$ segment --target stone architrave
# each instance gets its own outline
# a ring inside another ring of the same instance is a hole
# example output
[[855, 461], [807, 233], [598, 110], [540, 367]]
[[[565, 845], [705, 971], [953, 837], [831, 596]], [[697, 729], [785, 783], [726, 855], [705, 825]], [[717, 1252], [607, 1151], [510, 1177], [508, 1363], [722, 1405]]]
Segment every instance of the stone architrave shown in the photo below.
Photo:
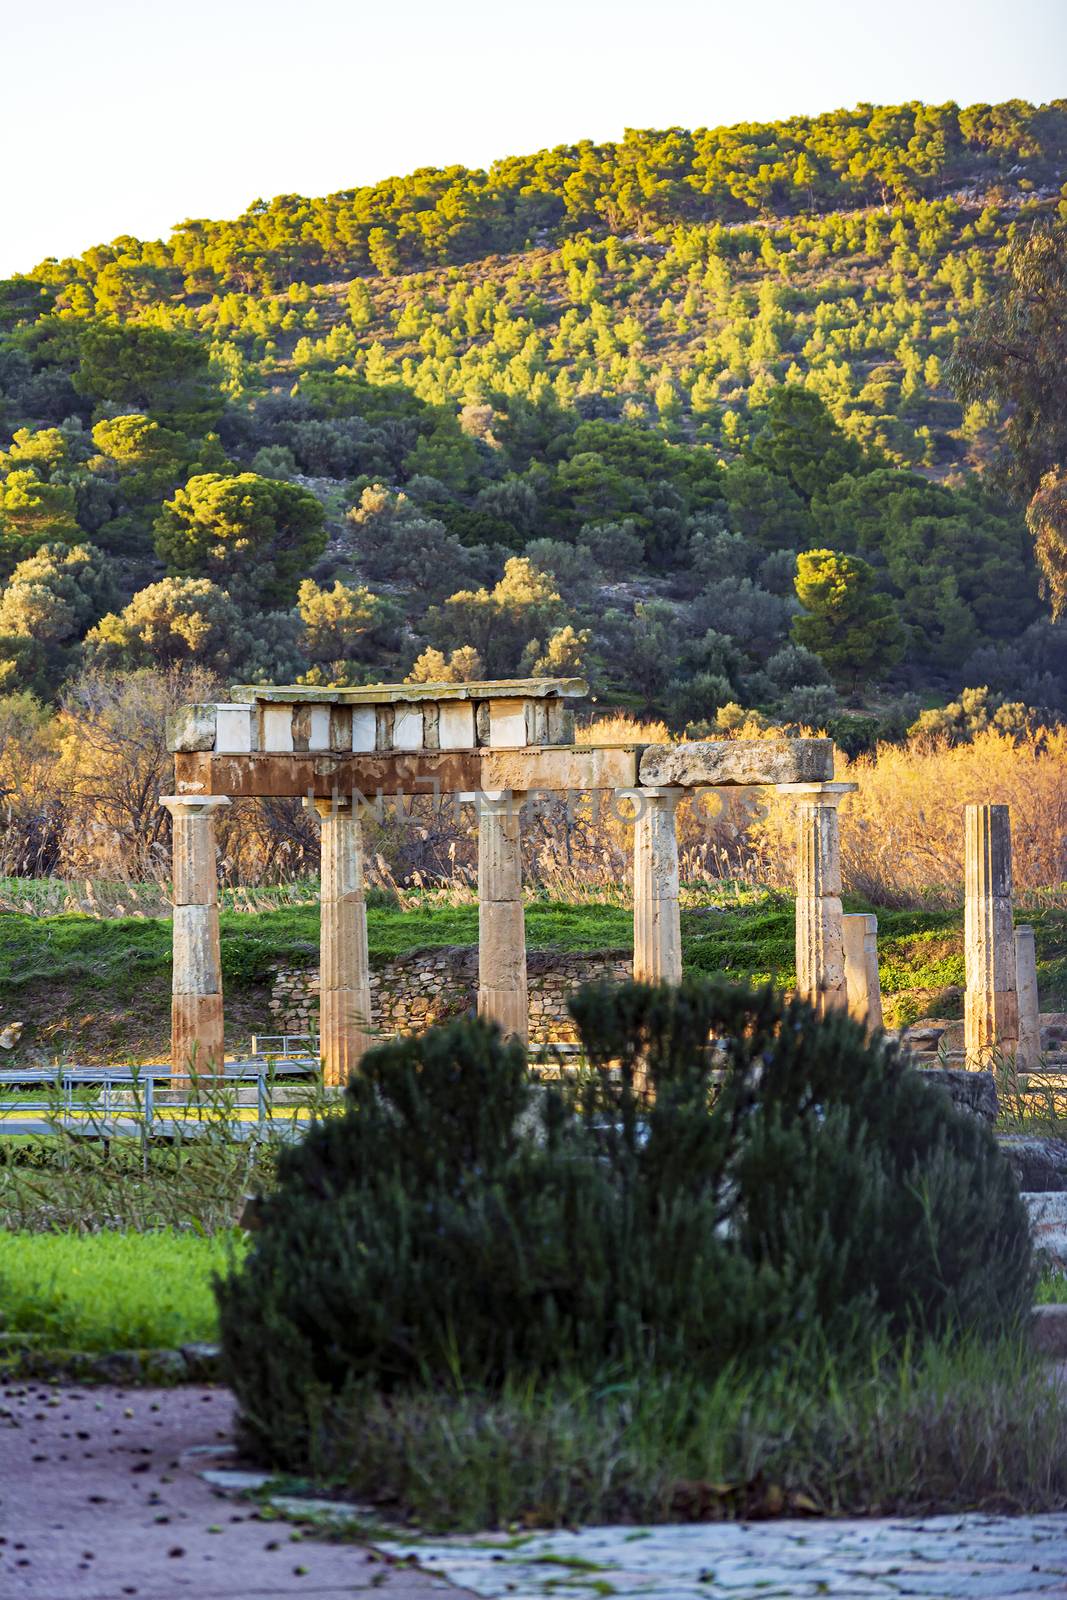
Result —
[[522, 894], [520, 810], [523, 796], [510, 790], [477, 793], [478, 833], [479, 958], [478, 1014], [498, 1024], [505, 1035], [527, 1044], [529, 1025], [524, 909]]
[[187, 1087], [190, 1074], [221, 1074], [224, 1062], [222, 985], [217, 893], [214, 814], [231, 803], [224, 797], [165, 796], [159, 802], [171, 812], [173, 872], [172, 977], [172, 1070], [177, 1087]]
[[679, 903], [679, 867], [675, 817], [676, 807], [682, 791], [676, 787], [642, 788], [634, 793], [634, 945], [633, 976], [637, 981], [679, 984], [682, 976], [682, 960]]
[[796, 939], [797, 992], [820, 1016], [848, 1006], [845, 966], [838, 807], [842, 796], [857, 787], [850, 783], [780, 785], [783, 790], [797, 795], [797, 884], [795, 917]]
[[967, 1067], [985, 1068], [995, 1056], [1015, 1057], [1019, 1041], [1019, 1009], [1016, 982], [1016, 956], [1013, 926], [1010, 813], [1007, 805], [966, 805], [965, 810], [965, 944], [966, 990], [964, 1000], [964, 1040]]
[[851, 1016], [865, 1024], [870, 1032], [883, 1026], [883, 1017], [877, 947], [877, 917], [872, 914], [845, 914], [842, 919], [845, 975], [848, 1009]]
[[1039, 1064], [1041, 1053], [1040, 1020], [1034, 929], [1028, 925], [1019, 925], [1014, 930], [1016, 962], [1016, 979], [1019, 1019], [1018, 1046], [1016, 1060], [1019, 1070], [1032, 1070]]
[[339, 802], [315, 801], [320, 821], [321, 880], [320, 895], [320, 975], [319, 1034], [325, 1084], [345, 1085], [365, 1051], [372, 1045], [369, 953], [364, 882], [362, 825], [350, 801]]

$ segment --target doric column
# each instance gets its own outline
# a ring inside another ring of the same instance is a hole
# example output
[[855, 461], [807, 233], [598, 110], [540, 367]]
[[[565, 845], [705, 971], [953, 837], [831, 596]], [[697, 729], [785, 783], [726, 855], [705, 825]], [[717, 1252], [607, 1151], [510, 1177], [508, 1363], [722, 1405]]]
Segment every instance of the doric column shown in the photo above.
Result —
[[1037, 979], [1035, 939], [1033, 926], [1021, 925], [1014, 929], [1016, 961], [1016, 980], [1019, 1016], [1018, 1045], [1016, 1061], [1019, 1070], [1031, 1071], [1038, 1065], [1041, 1053], [1039, 999]]
[[848, 1006], [845, 970], [838, 806], [843, 795], [857, 788], [853, 783], [779, 785], [797, 796], [797, 885], [795, 910], [797, 994], [808, 1001], [819, 1015]]
[[524, 914], [522, 895], [520, 813], [522, 796], [509, 790], [475, 796], [478, 814], [479, 969], [478, 1014], [498, 1023], [504, 1034], [527, 1042], [529, 1021]]
[[320, 1051], [326, 1085], [345, 1085], [365, 1051], [372, 1045], [368, 939], [364, 885], [362, 826], [350, 801], [314, 801], [320, 820], [320, 988], [319, 1021]]
[[634, 941], [633, 978], [639, 981], [678, 984], [682, 976], [682, 961], [679, 904], [679, 870], [675, 818], [676, 806], [682, 792], [680, 788], [652, 787], [635, 791], [634, 856]]
[[872, 914], [845, 914], [842, 919], [845, 979], [848, 1009], [851, 1016], [864, 1024], [872, 1031], [882, 1026], [883, 1018], [877, 947], [877, 917]]
[[965, 944], [966, 990], [964, 1004], [965, 1061], [969, 1067], [987, 1067], [994, 1052], [1014, 1057], [1020, 1040], [1012, 895], [1010, 812], [1007, 805], [969, 805], [965, 807]]
[[218, 810], [231, 804], [226, 797], [163, 796], [160, 800], [172, 816], [173, 906], [172, 943], [172, 1069], [176, 1080], [186, 1082], [191, 1071], [201, 1074], [221, 1072], [224, 1060], [222, 983], [218, 913], [214, 817]]

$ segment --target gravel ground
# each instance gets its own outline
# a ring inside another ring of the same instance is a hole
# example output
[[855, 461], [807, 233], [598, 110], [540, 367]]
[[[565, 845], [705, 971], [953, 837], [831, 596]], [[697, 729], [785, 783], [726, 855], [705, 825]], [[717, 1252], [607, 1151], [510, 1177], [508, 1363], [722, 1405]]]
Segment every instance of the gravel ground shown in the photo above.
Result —
[[293, 1522], [260, 1520], [250, 1504], [222, 1496], [199, 1476], [200, 1468], [229, 1464], [218, 1453], [230, 1439], [235, 1404], [228, 1391], [214, 1386], [164, 1389], [56, 1386], [21, 1382], [0, 1389], [0, 1593], [4, 1600], [153, 1600], [279, 1600], [282, 1596], [335, 1597], [380, 1588], [395, 1600], [429, 1600], [448, 1585], [362, 1547], [303, 1538]]

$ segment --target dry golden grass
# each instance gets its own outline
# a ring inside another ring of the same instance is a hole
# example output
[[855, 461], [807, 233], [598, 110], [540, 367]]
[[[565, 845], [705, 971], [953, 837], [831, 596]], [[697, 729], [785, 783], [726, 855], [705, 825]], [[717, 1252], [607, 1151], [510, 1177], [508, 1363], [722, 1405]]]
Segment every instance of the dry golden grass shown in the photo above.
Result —
[[[1011, 809], [1014, 885], [1018, 894], [1044, 897], [1064, 891], [1067, 874], [1067, 729], [1049, 729], [1019, 741], [994, 729], [978, 734], [971, 743], [952, 746], [943, 740], [917, 740], [903, 746], [886, 745], [851, 762], [839, 754], [836, 777], [859, 785], [841, 804], [842, 868], [846, 888], [887, 905], [960, 899], [964, 868], [963, 806], [972, 803], [1003, 803]], [[794, 855], [792, 801], [768, 791], [766, 815], [750, 830], [749, 843], [762, 864], [765, 881], [784, 884], [791, 881]]]

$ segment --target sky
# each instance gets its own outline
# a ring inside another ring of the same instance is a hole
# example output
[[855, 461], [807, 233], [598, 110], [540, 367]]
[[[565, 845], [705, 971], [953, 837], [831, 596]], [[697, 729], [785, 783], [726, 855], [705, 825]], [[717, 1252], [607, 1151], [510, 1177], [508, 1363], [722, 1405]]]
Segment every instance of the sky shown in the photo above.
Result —
[[909, 99], [967, 104], [1017, 98], [1039, 102], [1067, 95], [1067, 0], [757, 0], [604, 0], [404, 0], [403, 4], [346, 0], [123, 0], [54, 0], [40, 10], [22, 0], [0, 0], [0, 124], [4, 201], [0, 229], [0, 275], [29, 270], [45, 256], [74, 254], [124, 233], [156, 239], [185, 217], [235, 217], [253, 200], [289, 192], [325, 194], [425, 166], [486, 165], [496, 158], [587, 138], [609, 141], [629, 127], [711, 126]]

